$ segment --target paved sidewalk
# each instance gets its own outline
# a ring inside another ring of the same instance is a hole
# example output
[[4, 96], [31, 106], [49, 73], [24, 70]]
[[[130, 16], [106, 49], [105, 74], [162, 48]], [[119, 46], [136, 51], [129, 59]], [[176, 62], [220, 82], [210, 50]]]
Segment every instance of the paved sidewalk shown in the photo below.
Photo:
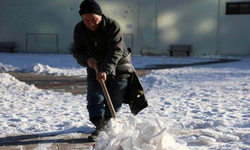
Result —
[[44, 75], [38, 75], [29, 73], [11, 72], [12, 73], [8, 73], [13, 76], [17, 79], [30, 85], [32, 84], [36, 85], [34, 86], [41, 89], [52, 90], [58, 92], [70, 92], [74, 94], [82, 94], [86, 93], [86, 78], [81, 77], [77, 76], [62, 76]]
[[[87, 86], [85, 77], [73, 76], [63, 76], [43, 75], [39, 75], [28, 73], [21, 73], [19, 72], [15, 73], [11, 72], [12, 73], [8, 73], [13, 76], [17, 79], [26, 83], [30, 85], [34, 83], [35, 87], [42, 89], [52, 90], [58, 92], [70, 92], [74, 94], [86, 94]], [[146, 69], [144, 70], [138, 70], [137, 72], [139, 76], [142, 76], [149, 73], [151, 71]]]
[[21, 135], [13, 136], [2, 138], [0, 138], [0, 150], [86, 150], [90, 148], [94, 143], [87, 142], [87, 138], [88, 134], [83, 134], [78, 133], [77, 136], [73, 136], [70, 134], [47, 135], [41, 135], [43, 134], [37, 135]]

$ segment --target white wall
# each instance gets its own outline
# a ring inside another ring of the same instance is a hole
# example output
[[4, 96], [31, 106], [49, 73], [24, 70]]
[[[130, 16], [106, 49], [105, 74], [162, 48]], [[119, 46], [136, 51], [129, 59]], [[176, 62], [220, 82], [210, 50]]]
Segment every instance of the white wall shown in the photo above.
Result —
[[[220, 54], [227, 55], [250, 55], [250, 30], [248, 29], [250, 25], [250, 15], [225, 15], [226, 2], [248, 1], [246, 0], [189, 0], [187, 1], [179, 0], [96, 0], [101, 5], [104, 14], [117, 20], [121, 25], [128, 46], [134, 48], [134, 54], [148, 54], [169, 55], [167, 51], [169, 44], [193, 44], [193, 50], [192, 55]], [[0, 0], [0, 41], [15, 41], [17, 45], [16, 51], [25, 52], [62, 53], [69, 53], [70, 44], [73, 42], [73, 30], [75, 25], [81, 19], [78, 14], [79, 6], [82, 0], [76, 0], [72, 1], [66, 0], [24, 0], [20, 1]]]

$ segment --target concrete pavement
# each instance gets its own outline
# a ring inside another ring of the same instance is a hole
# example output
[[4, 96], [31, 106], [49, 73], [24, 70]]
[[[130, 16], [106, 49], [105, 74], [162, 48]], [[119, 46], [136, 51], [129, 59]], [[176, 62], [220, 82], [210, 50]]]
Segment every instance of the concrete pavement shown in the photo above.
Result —
[[69, 134], [43, 135], [44, 134], [30, 135], [13, 135], [8, 137], [0, 138], [0, 150], [86, 150], [90, 148], [94, 143], [87, 142], [87, 138], [88, 134], [83, 133], [75, 137]]
[[[11, 72], [12, 73], [8, 73], [17, 79], [26, 83], [30, 85], [32, 84], [36, 85], [34, 86], [41, 89], [45, 89], [52, 90], [58, 92], [70, 92], [74, 94], [85, 94], [86, 92], [87, 87], [86, 82], [86, 78], [81, 77], [77, 76], [63, 76], [43, 75], [38, 75], [29, 73]], [[142, 76], [150, 72], [150, 70], [148, 70], [144, 69], [146, 70], [138, 70], [137, 72], [139, 76]]]

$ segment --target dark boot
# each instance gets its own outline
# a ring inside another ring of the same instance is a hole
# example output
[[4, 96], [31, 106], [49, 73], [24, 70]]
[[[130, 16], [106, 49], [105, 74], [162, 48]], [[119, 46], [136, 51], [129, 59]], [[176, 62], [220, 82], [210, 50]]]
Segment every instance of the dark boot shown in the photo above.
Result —
[[97, 140], [98, 135], [100, 131], [94, 130], [96, 131], [92, 132], [90, 136], [88, 136], [88, 141], [91, 142], [96, 142]]
[[102, 117], [94, 117], [96, 118], [91, 118], [90, 121], [96, 126], [95, 131], [91, 133], [92, 134], [88, 137], [88, 141], [91, 142], [96, 142], [98, 136], [101, 131], [104, 131], [106, 124], [106, 122], [104, 118]]

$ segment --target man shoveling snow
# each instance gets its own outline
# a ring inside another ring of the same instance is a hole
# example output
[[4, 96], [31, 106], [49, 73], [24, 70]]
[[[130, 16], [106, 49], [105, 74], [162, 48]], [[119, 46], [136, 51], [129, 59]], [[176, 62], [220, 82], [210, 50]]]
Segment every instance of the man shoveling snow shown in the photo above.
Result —
[[[124, 102], [130, 104], [131, 111], [134, 115], [147, 106], [147, 102], [145, 98], [143, 90], [131, 61], [131, 50], [127, 48], [123, 38], [119, 23], [112, 19], [103, 15], [101, 8], [94, 0], [84, 0], [81, 4], [79, 13], [82, 20], [75, 26], [74, 33], [74, 46], [72, 52], [74, 57], [80, 65], [87, 67], [87, 100], [88, 102], [87, 107], [89, 114], [89, 119], [96, 127], [95, 131], [88, 137], [88, 141], [96, 141], [96, 138], [100, 131], [103, 131], [105, 126], [112, 116], [110, 108], [108, 107], [106, 95], [100, 83], [104, 82], [111, 99], [115, 112], [118, 112]], [[98, 66], [98, 73], [96, 73], [96, 66]]]

